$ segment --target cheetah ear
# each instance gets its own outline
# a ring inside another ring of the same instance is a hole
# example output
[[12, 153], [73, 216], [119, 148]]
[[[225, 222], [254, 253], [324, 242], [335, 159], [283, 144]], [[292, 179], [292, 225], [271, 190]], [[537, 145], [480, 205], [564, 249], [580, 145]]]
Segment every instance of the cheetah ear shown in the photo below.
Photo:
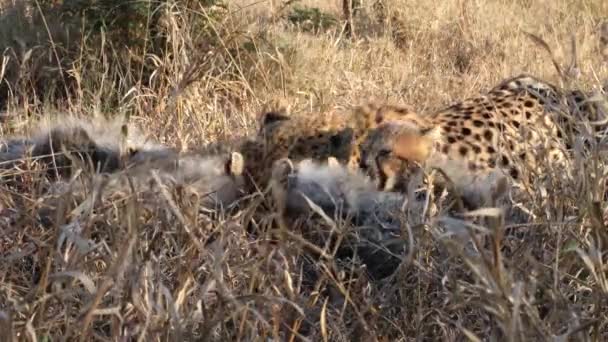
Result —
[[272, 171], [271, 180], [278, 181], [280, 182], [286, 180], [289, 175], [293, 173], [296, 169], [292, 161], [288, 158], [282, 158], [275, 161], [272, 166]]
[[438, 140], [440, 137], [440, 128], [437, 126], [431, 126], [429, 127], [425, 127], [420, 130], [420, 135], [433, 141]]
[[337, 158], [336, 157], [330, 156], [327, 160], [327, 165], [331, 168], [341, 167], [339, 166], [341, 165]]
[[263, 113], [260, 117], [260, 127], [263, 127], [277, 122], [289, 120], [290, 118], [289, 116], [283, 113], [281, 113], [273, 111]]
[[231, 157], [227, 159], [225, 166], [225, 170], [226, 174], [237, 176], [239, 176], [243, 174], [244, 168], [244, 160], [243, 155], [238, 152], [232, 152], [230, 156]]
[[271, 191], [270, 192], [277, 210], [280, 214], [284, 215], [287, 209], [288, 195], [290, 184], [289, 180], [291, 175], [295, 170], [293, 163], [289, 158], [282, 158], [275, 161], [272, 166], [272, 170], [269, 185]]
[[374, 102], [370, 102], [365, 104], [359, 105], [354, 107], [352, 112], [352, 116], [356, 123], [356, 126], [362, 126], [359, 128], [363, 128], [371, 126], [376, 126], [384, 120], [384, 116], [382, 112], [381, 107]]
[[385, 105], [380, 107], [375, 110], [375, 115], [373, 121], [377, 126], [387, 121], [387, 113], [390, 113], [391, 119], [395, 119], [395, 115], [401, 116], [405, 116], [413, 112], [411, 108], [403, 105]]
[[263, 116], [268, 113], [272, 113], [285, 116], [289, 114], [291, 110], [290, 102], [284, 98], [280, 97], [278, 98], [273, 98], [267, 101], [262, 105], [260, 113], [262, 113], [261, 116]]

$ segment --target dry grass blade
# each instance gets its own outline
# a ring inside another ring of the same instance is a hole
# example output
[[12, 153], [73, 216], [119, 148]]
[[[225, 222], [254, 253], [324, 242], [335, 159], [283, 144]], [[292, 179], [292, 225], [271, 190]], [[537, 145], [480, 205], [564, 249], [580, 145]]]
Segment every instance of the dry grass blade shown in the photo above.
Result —
[[190, 228], [188, 223], [178, 207], [175, 203], [165, 184], [161, 180], [157, 172], [153, 170], [152, 173], [154, 179], [161, 192], [162, 195], [172, 213], [174, 214], [183, 228], [190, 237], [192, 243], [198, 248], [199, 252], [204, 253], [204, 249], [202, 245], [198, 239], [194, 234]]
[[536, 44], [543, 48], [549, 55], [555, 69], [562, 80], [567, 80], [567, 76], [562, 69], [553, 52], [550, 46], [541, 38], [535, 34], [524, 31], [524, 34]]
[[122, 245], [120, 249], [121, 253], [117, 257], [113, 266], [108, 271], [91, 302], [87, 305], [88, 309], [82, 320], [82, 329], [83, 329], [80, 340], [84, 341], [89, 338], [90, 326], [93, 319], [94, 313], [97, 309], [106, 293], [111, 289], [113, 285], [117, 283], [118, 279], [123, 277], [128, 265], [130, 264], [130, 257], [136, 242], [137, 234], [137, 225], [134, 207], [131, 205], [127, 219], [127, 225], [129, 233], [129, 237]]
[[463, 214], [464, 217], [499, 217], [503, 215], [504, 215], [504, 210], [500, 208], [481, 208], [475, 210], [464, 213]]
[[320, 322], [321, 326], [321, 332], [323, 339], [324, 342], [330, 341], [328, 339], [327, 318], [327, 305], [329, 298], [326, 298], [324, 302], [323, 306], [321, 310]]
[[0, 341], [12, 342], [16, 341], [14, 336], [13, 329], [13, 324], [12, 319], [10, 314], [4, 311], [0, 311]]

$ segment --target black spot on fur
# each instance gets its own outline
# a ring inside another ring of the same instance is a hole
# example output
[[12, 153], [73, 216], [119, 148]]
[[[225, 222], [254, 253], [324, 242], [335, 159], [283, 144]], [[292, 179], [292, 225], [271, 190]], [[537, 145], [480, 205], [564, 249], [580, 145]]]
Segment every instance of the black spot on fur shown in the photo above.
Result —
[[487, 148], [487, 152], [491, 154], [495, 153], [496, 151], [492, 146], [488, 146]]
[[348, 128], [338, 133], [331, 136], [330, 136], [329, 140], [333, 147], [334, 146], [339, 146], [347, 144], [350, 144], [354, 138], [354, 131], [350, 128]]
[[407, 108], [401, 107], [396, 107], [392, 109], [400, 115], [405, 115], [409, 113], [409, 110]]
[[489, 113], [485, 113], [482, 115], [484, 119], [491, 119], [492, 115]]
[[339, 159], [346, 159], [350, 155], [353, 148], [353, 142], [355, 138], [354, 130], [350, 128], [347, 128], [329, 137], [330, 151], [329, 153]]
[[520, 127], [520, 123], [518, 121], [512, 120], [511, 123], [514, 127], [518, 129]]
[[484, 138], [488, 141], [492, 141], [493, 135], [492, 131], [488, 130], [485, 130], [484, 133]]
[[534, 107], [534, 105], [533, 101], [529, 100], [528, 100], [524, 102], [524, 106], [528, 108], [530, 108]]
[[481, 127], [483, 126], [483, 122], [479, 120], [474, 120], [473, 123], [474, 126], [477, 127]]
[[461, 131], [462, 135], [467, 136], [469, 136], [471, 134], [471, 130], [469, 128], [465, 127], [463, 127]]
[[456, 142], [456, 140], [453, 136], [449, 136], [447, 139], [447, 142], [451, 144]]
[[507, 166], [511, 163], [510, 162], [507, 156], [503, 155], [501, 157], [501, 165], [506, 166]]
[[529, 119], [527, 120], [531, 119], [532, 115], [533, 114], [529, 111], [525, 111], [525, 115], [526, 119]]
[[444, 154], [447, 154], [449, 152], [450, 146], [446, 144], [447, 145], [443, 145], [441, 149]]
[[463, 155], [463, 157], [467, 155], [468, 151], [468, 149], [464, 146], [460, 146], [459, 148], [459, 152], [462, 157]]
[[479, 134], [475, 134], [474, 137], [475, 140], [480, 141], [481, 141], [481, 136]]
[[517, 180], [519, 176], [519, 172], [515, 168], [511, 168], [509, 172], [510, 176], [514, 179]]
[[472, 148], [475, 153], [480, 153], [481, 151], [481, 147], [480, 147], [477, 145], [472, 145]]

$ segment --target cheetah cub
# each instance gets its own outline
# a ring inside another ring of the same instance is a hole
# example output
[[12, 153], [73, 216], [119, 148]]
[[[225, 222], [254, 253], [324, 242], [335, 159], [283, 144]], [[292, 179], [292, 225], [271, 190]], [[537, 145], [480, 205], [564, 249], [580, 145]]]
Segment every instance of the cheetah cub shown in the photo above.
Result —
[[[275, 162], [270, 183], [272, 196], [280, 215], [288, 222], [291, 230], [303, 223], [301, 231], [306, 239], [322, 248], [327, 247], [329, 243], [339, 242], [337, 249], [337, 258], [351, 257], [356, 253], [373, 278], [382, 278], [391, 274], [399, 265], [407, 247], [413, 237], [403, 237], [404, 222], [415, 223], [421, 222], [425, 199], [417, 195], [410, 196], [395, 192], [378, 191], [373, 183], [364, 175], [341, 164], [334, 158], [329, 158], [326, 163], [310, 160], [295, 162], [286, 157]], [[341, 237], [336, 240], [336, 233]]]
[[[131, 200], [135, 200], [138, 206], [145, 213], [164, 216], [164, 213], [193, 216], [201, 214], [211, 219], [216, 215], [233, 208], [241, 197], [243, 184], [242, 174], [243, 168], [243, 157], [237, 152], [209, 156], [194, 154], [173, 155], [170, 159], [148, 161], [131, 168], [116, 173], [95, 175], [92, 179], [88, 177], [81, 177], [68, 181], [54, 182], [43, 201], [43, 205], [37, 213], [44, 225], [51, 224], [56, 217], [68, 217], [72, 220], [78, 220], [83, 216], [94, 211], [123, 206]], [[75, 207], [64, 213], [56, 212], [71, 203], [76, 203]]]
[[194, 196], [195, 200], [200, 200], [199, 205], [203, 208], [213, 210], [227, 208], [236, 202], [243, 194], [243, 187], [244, 183], [242, 175], [244, 167], [243, 156], [237, 152], [214, 155], [202, 155], [195, 153], [187, 153], [175, 154], [169, 157], [140, 163], [122, 172], [109, 175], [102, 190], [104, 195], [111, 196], [133, 192], [145, 194], [142, 198], [157, 199], [165, 189], [170, 194], [176, 191], [180, 191]]
[[365, 175], [341, 165], [337, 159], [329, 158], [326, 163], [306, 159], [295, 163], [287, 157], [274, 162], [270, 183], [272, 195], [279, 208], [280, 212], [289, 217], [302, 217], [312, 214], [311, 203], [319, 207], [324, 213], [333, 218], [340, 214], [357, 218], [369, 211], [373, 211], [380, 202], [386, 211], [395, 213], [399, 212], [404, 198], [400, 193], [382, 192], [377, 190], [374, 184]]
[[45, 167], [49, 176], [54, 177], [65, 177], [71, 175], [73, 169], [77, 164], [83, 167], [91, 166], [91, 171], [112, 172], [119, 170], [129, 162], [140, 162], [148, 159], [163, 158], [170, 153], [170, 148], [147, 141], [139, 129], [119, 118], [110, 120], [101, 118], [88, 119], [69, 116], [58, 116], [43, 120], [30, 136], [16, 136], [0, 141], [0, 169], [10, 169], [19, 168], [30, 158]]

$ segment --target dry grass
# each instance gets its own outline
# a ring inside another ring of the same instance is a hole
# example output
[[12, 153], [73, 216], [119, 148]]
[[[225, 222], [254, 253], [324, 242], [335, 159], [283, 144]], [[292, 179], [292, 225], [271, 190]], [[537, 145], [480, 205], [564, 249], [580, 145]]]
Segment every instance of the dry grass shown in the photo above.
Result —
[[[508, 253], [499, 257], [491, 243], [464, 249], [460, 239], [444, 238], [445, 227], [430, 215], [404, 235], [414, 247], [394, 275], [378, 281], [367, 278], [363, 266], [333, 257], [317, 258], [297, 234], [280, 234], [268, 199], [258, 194], [244, 200], [237, 209], [209, 216], [197, 213], [185, 201], [172, 206], [146, 207], [134, 195], [112, 203], [98, 203], [94, 211], [79, 210], [69, 194], [53, 202], [59, 204], [51, 218], [42, 219], [36, 215], [45, 204], [45, 181], [33, 172], [22, 172], [20, 189], [4, 187], [0, 194], [0, 340], [60, 340], [288, 340], [333, 341], [370, 340], [579, 340], [600, 341], [608, 338], [608, 233], [604, 219], [607, 208], [602, 191], [607, 170], [605, 153], [598, 148], [573, 162], [573, 179], [549, 175], [547, 183], [528, 190], [520, 204], [535, 215], [529, 222], [510, 228], [520, 233]], [[2, 135], [26, 131], [42, 116], [54, 111], [88, 115], [126, 114], [164, 143], [184, 149], [219, 140], [242, 136], [255, 131], [255, 116], [268, 101], [285, 99], [295, 113], [312, 113], [335, 107], [348, 107], [372, 98], [410, 104], [425, 113], [490, 87], [503, 78], [526, 72], [556, 83], [561, 82], [547, 53], [526, 36], [527, 31], [545, 39], [563, 65], [571, 59], [570, 36], [576, 36], [579, 77], [573, 84], [590, 91], [608, 80], [608, 65], [600, 37], [602, 20], [608, 16], [608, 2], [599, 0], [533, 1], [404, 1], [364, 1], [356, 19], [356, 39], [344, 38], [340, 25], [312, 34], [288, 22], [285, 17], [294, 5], [281, 8], [282, 1], [230, 1], [229, 12], [214, 16], [211, 38], [201, 35], [200, 22], [214, 13], [197, 7], [187, 10], [177, 5], [161, 6], [160, 27], [167, 40], [157, 54], [144, 54], [140, 48], [127, 49], [111, 39], [83, 36], [78, 23], [61, 30], [60, 20], [49, 15], [40, 18], [36, 9], [4, 2], [0, 17], [0, 44], [5, 52], [2, 73]], [[340, 18], [338, 1], [307, 0], [295, 4], [313, 6]], [[490, 226], [489, 242], [506, 227]]]

